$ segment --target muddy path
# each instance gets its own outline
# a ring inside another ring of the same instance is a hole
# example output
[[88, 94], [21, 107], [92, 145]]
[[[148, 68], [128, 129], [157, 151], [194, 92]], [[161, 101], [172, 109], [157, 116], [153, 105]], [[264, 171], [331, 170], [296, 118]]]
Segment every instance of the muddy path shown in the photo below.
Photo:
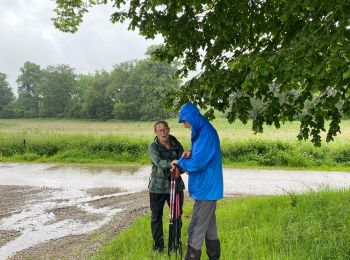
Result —
[[[141, 192], [126, 194], [121, 194], [120, 189], [104, 188], [86, 190], [86, 193], [93, 195], [92, 199], [83, 203], [88, 207], [93, 207], [96, 211], [107, 207], [111, 209], [118, 209], [117, 213], [113, 214], [110, 219], [100, 227], [90, 232], [78, 235], [67, 235], [63, 237], [46, 241], [24, 249], [12, 254], [11, 251], [16, 251], [20, 248], [15, 245], [11, 246], [11, 242], [20, 243], [20, 238], [25, 235], [26, 230], [22, 230], [15, 225], [13, 228], [0, 229], [0, 244], [2, 256], [0, 259], [85, 259], [94, 253], [105, 243], [109, 241], [129, 226], [135, 218], [149, 211], [147, 192]], [[6, 186], [0, 186], [0, 222], [10, 216], [19, 213], [25, 209], [27, 204], [32, 204], [38, 200], [43, 200], [50, 197], [50, 193], [54, 193], [58, 191], [45, 188], [41, 188], [26, 186]], [[42, 224], [52, 227], [54, 225], [63, 221], [70, 221], [79, 222], [86, 225], [97, 222], [104, 217], [102, 213], [93, 213], [85, 211], [80, 207], [74, 205], [70, 206], [59, 206], [63, 204], [57, 203], [57, 207], [46, 209], [47, 213], [52, 216], [52, 219]]]
[[[105, 243], [127, 228], [135, 218], [149, 211], [147, 186], [150, 173], [150, 167], [137, 167], [69, 164], [65, 165], [17, 163], [0, 163], [0, 259], [86, 259], [93, 254]], [[302, 192], [322, 188], [337, 188], [350, 187], [350, 172], [287, 171], [283, 170], [229, 169], [224, 169], [224, 191], [226, 197], [235, 197], [239, 195], [270, 195], [285, 194], [289, 192]], [[184, 181], [187, 185], [187, 176], [183, 175]]]

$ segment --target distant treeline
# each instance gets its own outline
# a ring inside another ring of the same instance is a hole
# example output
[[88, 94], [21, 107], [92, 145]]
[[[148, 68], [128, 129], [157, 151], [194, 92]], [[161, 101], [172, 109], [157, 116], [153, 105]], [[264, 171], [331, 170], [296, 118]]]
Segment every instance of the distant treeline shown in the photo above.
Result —
[[168, 118], [175, 115], [173, 111], [168, 111], [160, 102], [163, 97], [180, 86], [180, 81], [173, 78], [177, 68], [174, 64], [170, 65], [164, 62], [152, 62], [150, 58], [130, 61], [115, 65], [112, 71], [100, 71], [92, 75], [76, 75], [74, 69], [67, 65], [49, 66], [43, 70], [39, 65], [28, 61], [20, 69], [20, 74], [17, 79], [18, 95], [17, 99], [8, 84], [5, 73], [0, 73], [0, 118], [34, 118], [38, 117], [53, 118], [74, 118], [106, 120], [111, 119], [134, 120], [155, 120], [163, 118]]

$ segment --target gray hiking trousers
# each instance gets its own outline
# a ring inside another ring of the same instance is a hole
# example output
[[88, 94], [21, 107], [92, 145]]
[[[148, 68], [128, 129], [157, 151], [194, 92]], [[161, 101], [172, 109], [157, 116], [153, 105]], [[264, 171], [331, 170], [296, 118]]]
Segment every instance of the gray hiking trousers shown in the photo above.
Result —
[[218, 235], [216, 223], [216, 217], [215, 213], [217, 200], [196, 200], [194, 204], [191, 221], [189, 225], [188, 232], [188, 244], [192, 247], [197, 250], [201, 250], [204, 239], [211, 240], [218, 240]]

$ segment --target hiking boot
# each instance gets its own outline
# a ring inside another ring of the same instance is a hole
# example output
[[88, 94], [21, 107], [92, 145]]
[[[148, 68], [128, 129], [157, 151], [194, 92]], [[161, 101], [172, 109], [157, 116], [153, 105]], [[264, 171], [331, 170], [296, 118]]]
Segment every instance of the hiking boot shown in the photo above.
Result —
[[209, 258], [209, 260], [218, 260], [220, 257], [220, 243], [219, 239], [215, 240], [207, 240], [206, 238], [206, 252]]
[[154, 252], [158, 252], [162, 253], [164, 250], [164, 241], [165, 240], [161, 239], [157, 241], [156, 241], [153, 246], [153, 250]]
[[201, 250], [197, 250], [192, 247], [188, 245], [187, 252], [185, 258], [185, 260], [200, 260], [201, 254]]

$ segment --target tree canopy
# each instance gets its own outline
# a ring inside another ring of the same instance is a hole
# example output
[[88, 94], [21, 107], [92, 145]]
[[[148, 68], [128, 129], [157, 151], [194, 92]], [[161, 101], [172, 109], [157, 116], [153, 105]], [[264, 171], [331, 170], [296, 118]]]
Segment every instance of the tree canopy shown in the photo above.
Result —
[[[69, 1], [55, 0], [57, 6], [55, 10], [57, 15], [53, 20], [56, 27], [65, 32], [75, 32], [83, 19], [83, 15], [94, 5], [112, 2], [116, 11], [110, 15], [113, 23], [128, 21], [130, 30], [138, 29], [141, 35], [151, 39], [160, 34], [164, 39], [163, 47], [154, 52], [154, 57], [171, 62], [178, 59], [182, 66], [177, 73], [181, 77], [186, 77], [190, 71], [195, 71], [197, 66], [201, 66], [201, 72], [185, 84], [173, 95], [169, 95], [169, 103], [178, 106], [190, 100], [207, 110], [207, 117], [214, 118], [214, 110], [226, 112], [229, 123], [239, 119], [246, 124], [252, 109], [252, 102], [257, 102], [261, 105], [254, 115], [252, 128], [256, 132], [262, 132], [264, 124], [280, 126], [280, 122], [297, 119], [301, 121], [298, 139], [309, 139], [316, 145], [321, 145], [320, 132], [328, 129], [326, 141], [331, 141], [340, 131], [339, 124], [343, 116], [348, 116], [350, 112], [349, 97], [350, 65], [350, 2], [346, 0], [249, 0], [243, 1], [213, 0], [172, 0], [168, 1], [156, 0], [95, 0], [73, 0]], [[331, 123], [325, 127], [327, 119]]]
[[43, 70], [43, 74], [42, 83], [40, 87], [41, 99], [41, 106], [39, 109], [39, 115], [43, 117], [63, 117], [67, 106], [69, 105], [73, 88], [75, 81], [75, 76], [74, 69], [69, 66], [70, 65], [64, 65], [49, 66]]
[[8, 107], [14, 99], [14, 95], [11, 88], [10, 88], [8, 83], [6, 74], [0, 72], [0, 117], [9, 117], [8, 108]]
[[[179, 89], [180, 81], [173, 79], [177, 66], [168, 64], [165, 62], [152, 62], [148, 59], [135, 62], [129, 66], [131, 69], [128, 76], [123, 83], [122, 79], [117, 81], [123, 84], [119, 87], [115, 97], [114, 113], [116, 118], [119, 118], [131, 120], [155, 120], [164, 119], [175, 116], [175, 113], [166, 109], [165, 107], [161, 105], [161, 101], [171, 92]], [[123, 67], [117, 65], [112, 73], [115, 75], [120, 73], [123, 71]]]
[[40, 66], [34, 63], [27, 61], [20, 69], [20, 74], [17, 79], [18, 91], [19, 96], [18, 99], [18, 113], [23, 117], [37, 117], [39, 113], [39, 104], [40, 86], [42, 79], [43, 75]]

